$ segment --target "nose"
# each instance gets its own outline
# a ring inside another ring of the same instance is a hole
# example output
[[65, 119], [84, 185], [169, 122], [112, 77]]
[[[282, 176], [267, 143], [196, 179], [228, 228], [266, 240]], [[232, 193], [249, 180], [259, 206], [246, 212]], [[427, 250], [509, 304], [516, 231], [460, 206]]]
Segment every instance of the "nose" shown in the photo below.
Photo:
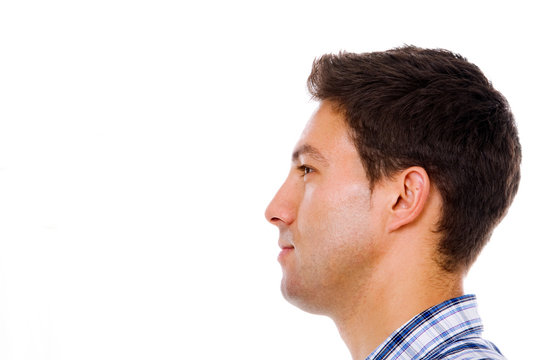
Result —
[[281, 187], [267, 207], [265, 213], [266, 218], [270, 223], [279, 227], [286, 225], [289, 225], [294, 222], [296, 215], [295, 197], [290, 185], [286, 181]]

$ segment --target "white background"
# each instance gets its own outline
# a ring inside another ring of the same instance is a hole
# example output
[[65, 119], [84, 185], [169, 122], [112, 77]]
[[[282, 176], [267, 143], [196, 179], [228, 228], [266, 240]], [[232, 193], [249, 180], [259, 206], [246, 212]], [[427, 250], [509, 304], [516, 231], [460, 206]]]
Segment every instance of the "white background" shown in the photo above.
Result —
[[290, 151], [314, 107], [304, 86], [314, 58], [326, 52], [383, 50], [405, 44], [446, 48], [462, 54], [480, 67], [509, 100], [518, 123], [524, 153], [521, 188], [510, 211], [468, 277], [466, 291], [477, 293], [488, 337], [511, 359], [537, 357], [539, 249], [537, 188], [540, 183], [538, 125], [539, 80], [538, 18], [531, 2], [459, 1], [299, 2], [213, 1], [186, 3], [175, 1], [6, 1], [0, 2], [0, 359], [349, 359], [349, 355], [330, 319], [303, 313], [282, 300], [279, 290], [281, 271], [277, 260], [277, 230], [263, 220], [264, 209], [288, 171]]

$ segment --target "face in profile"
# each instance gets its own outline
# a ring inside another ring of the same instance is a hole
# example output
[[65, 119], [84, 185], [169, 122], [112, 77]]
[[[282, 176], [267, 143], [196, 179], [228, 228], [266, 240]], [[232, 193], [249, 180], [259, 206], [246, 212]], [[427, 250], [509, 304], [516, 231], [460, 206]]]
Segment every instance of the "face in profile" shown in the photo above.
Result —
[[334, 111], [331, 103], [324, 101], [307, 124], [295, 148], [290, 171], [285, 181], [266, 210], [266, 219], [279, 228], [279, 245], [282, 250], [278, 258], [283, 270], [281, 289], [286, 299], [307, 311], [318, 313], [325, 313], [338, 306], [341, 298], [346, 298], [349, 292], [358, 293], [358, 287], [365, 286], [377, 259], [374, 243], [380, 230], [378, 224], [380, 196], [376, 189], [372, 193], [358, 153], [351, 139], [342, 115]]

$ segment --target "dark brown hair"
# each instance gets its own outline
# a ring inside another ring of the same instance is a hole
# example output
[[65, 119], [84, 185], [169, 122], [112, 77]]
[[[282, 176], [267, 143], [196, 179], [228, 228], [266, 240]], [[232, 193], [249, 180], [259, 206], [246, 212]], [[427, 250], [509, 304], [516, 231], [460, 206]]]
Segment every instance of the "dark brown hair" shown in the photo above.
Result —
[[494, 228], [505, 214], [517, 191], [520, 175], [521, 149], [513, 116], [506, 100], [485, 77], [479, 68], [459, 55], [441, 49], [433, 50], [407, 46], [383, 52], [357, 54], [351, 53], [327, 54], [315, 60], [308, 81], [308, 89], [315, 99], [332, 101], [344, 115], [372, 186], [383, 177], [390, 177], [398, 171], [413, 166], [422, 166], [442, 196], [443, 206], [437, 231], [441, 233], [437, 261], [443, 269], [450, 272], [468, 268], [474, 261], [482, 248], [489, 239]]

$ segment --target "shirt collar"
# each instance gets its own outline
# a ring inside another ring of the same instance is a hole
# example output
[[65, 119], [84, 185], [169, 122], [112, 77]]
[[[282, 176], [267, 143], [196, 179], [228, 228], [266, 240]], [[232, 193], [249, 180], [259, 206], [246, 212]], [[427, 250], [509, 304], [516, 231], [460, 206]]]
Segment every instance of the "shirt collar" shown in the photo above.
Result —
[[437, 351], [440, 347], [459, 338], [464, 338], [473, 334], [477, 336], [483, 329], [480, 317], [477, 312], [476, 295], [466, 295], [448, 300], [430, 308], [417, 315], [395, 331], [365, 359], [368, 360], [398, 359], [419, 359]]

